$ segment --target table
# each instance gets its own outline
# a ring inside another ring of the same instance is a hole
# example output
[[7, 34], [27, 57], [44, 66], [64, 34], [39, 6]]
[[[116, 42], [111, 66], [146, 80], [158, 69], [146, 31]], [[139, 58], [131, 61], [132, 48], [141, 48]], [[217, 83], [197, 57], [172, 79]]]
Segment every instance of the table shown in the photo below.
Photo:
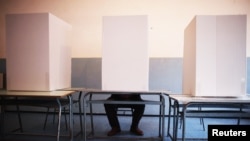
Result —
[[[84, 141], [88, 140], [87, 139], [86, 122], [86, 115], [87, 105], [89, 104], [90, 109], [91, 123], [91, 134], [93, 137], [94, 133], [93, 121], [92, 106], [94, 104], [143, 104], [158, 105], [160, 106], [159, 115], [159, 136], [162, 141], [164, 138], [164, 132], [165, 117], [164, 119], [165, 113], [165, 98], [163, 97], [167, 95], [165, 93], [165, 95], [161, 92], [157, 92], [133, 91], [115, 91], [97, 90], [90, 90], [84, 95], [83, 99], [84, 113]], [[131, 94], [131, 93], [135, 94], [146, 95], [152, 95], [159, 96], [159, 101], [148, 100], [138, 101], [112, 101], [104, 99], [105, 100], [101, 99], [96, 100], [91, 98], [95, 95], [102, 95], [121, 94]]]
[[[70, 121], [69, 119], [70, 136], [70, 140], [73, 141], [73, 121], [72, 100], [72, 94], [76, 92], [77, 91], [68, 91], [70, 90], [64, 91], [63, 90], [57, 91], [16, 91], [0, 90], [0, 97], [2, 102], [0, 102], [4, 105], [4, 99], [7, 98], [13, 97], [16, 98], [34, 98], [44, 100], [54, 100], [57, 102], [59, 111], [59, 116], [58, 123], [60, 123], [61, 117], [60, 119], [61, 115], [62, 107], [60, 99], [66, 97], [68, 98], [69, 108], [69, 113]], [[59, 141], [60, 135], [60, 124], [58, 124], [57, 131], [58, 129], [57, 137], [57, 141]], [[2, 132], [4, 129], [3, 124], [1, 124]], [[1, 118], [1, 123], [3, 123], [3, 118]], [[4, 106], [1, 106], [2, 109]], [[2, 117], [4, 116], [2, 113]], [[20, 104], [19, 101], [18, 104]], [[3, 110], [4, 109], [0, 110], [3, 111]]]
[[79, 113], [80, 123], [81, 135], [85, 134], [84, 133], [83, 131], [82, 118], [83, 114], [82, 113], [82, 95], [86, 94], [87, 92], [96, 90], [96, 89], [77, 87], [72, 87], [68, 88], [60, 89], [62, 91], [75, 91], [79, 93], [78, 98], [77, 100], [72, 100], [74, 105], [74, 103], [78, 103], [79, 107], [78, 105], [79, 109]]
[[[178, 118], [181, 114], [182, 122], [183, 120], [182, 135], [182, 140], [184, 141], [185, 140], [186, 122], [186, 117], [202, 117], [200, 118], [209, 117], [221, 117], [238, 118], [238, 125], [240, 121], [240, 118], [246, 117], [250, 117], [250, 112], [244, 111], [243, 110], [244, 106], [250, 105], [250, 96], [232, 97], [195, 97], [190, 95], [170, 94], [169, 95], [169, 114], [170, 116], [172, 110], [173, 118], [174, 116], [173, 123], [173, 140], [177, 140]], [[168, 133], [170, 136], [169, 128], [168, 126]], [[180, 110], [181, 106], [182, 108], [182, 113]], [[196, 109], [198, 110], [194, 110], [194, 107], [198, 108]], [[205, 109], [207, 108], [211, 108], [209, 110]], [[226, 110], [222, 108], [227, 108], [227, 110]], [[170, 119], [168, 124], [170, 125]]]

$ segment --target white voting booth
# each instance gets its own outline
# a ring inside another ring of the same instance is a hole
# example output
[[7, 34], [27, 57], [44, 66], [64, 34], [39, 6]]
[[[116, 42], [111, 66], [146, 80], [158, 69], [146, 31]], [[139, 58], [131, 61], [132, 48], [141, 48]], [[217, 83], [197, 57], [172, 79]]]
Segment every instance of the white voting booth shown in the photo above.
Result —
[[148, 33], [147, 16], [141, 15], [137, 16], [107, 16], [103, 17], [103, 35], [102, 58], [102, 90], [114, 90], [137, 91], [144, 91], [148, 90], [149, 63], [148, 50]]
[[236, 97], [246, 95], [246, 15], [235, 15], [205, 16], [201, 15], [195, 17], [189, 24], [185, 30], [184, 50], [183, 63], [183, 94], [190, 94], [194, 96], [223, 96]]
[[26, 14], [10, 14], [6, 15], [6, 41], [7, 83], [7, 90], [13, 90], [48, 91], [58, 89], [67, 88], [71, 86], [71, 50], [69, 46], [71, 26], [59, 18], [49, 13], [30, 13]]

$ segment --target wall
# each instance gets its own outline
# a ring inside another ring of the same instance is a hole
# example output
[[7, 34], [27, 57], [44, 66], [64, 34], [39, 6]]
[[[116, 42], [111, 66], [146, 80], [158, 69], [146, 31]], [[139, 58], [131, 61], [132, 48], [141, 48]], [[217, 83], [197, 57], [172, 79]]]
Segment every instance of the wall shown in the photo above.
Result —
[[[101, 48], [102, 42], [102, 16], [123, 15], [148, 15], [149, 31], [149, 57], [182, 57], [183, 52], [184, 30], [195, 15], [204, 15], [243, 14], [247, 14], [248, 23], [250, 23], [250, 0], [171, 0], [0, 0], [0, 58], [5, 58], [5, 21], [4, 17], [6, 13], [20, 13], [43, 12], [49, 12], [71, 24], [73, 28], [72, 53], [72, 58], [84, 58], [101, 57], [102, 52]], [[248, 37], [247, 40], [247, 47], [250, 48], [250, 38]], [[250, 28], [248, 25], [247, 29], [247, 33], [250, 37]], [[250, 52], [248, 48], [248, 56], [250, 56]]]
[[[182, 59], [180, 58], [150, 58], [149, 63], [149, 90], [159, 90], [157, 91], [166, 90], [171, 91], [175, 93], [181, 93], [182, 89]], [[102, 86], [101, 82], [102, 82], [101, 70], [102, 62], [100, 58], [75, 58], [73, 59], [72, 60], [72, 86], [75, 87], [101, 88]]]
[[45, 12], [49, 12], [64, 20], [72, 25], [72, 55], [72, 86], [82, 86], [97, 87], [101, 86], [100, 74], [101, 68], [100, 59], [102, 55], [102, 16], [125, 15], [148, 15], [149, 31], [149, 48], [150, 64], [149, 89], [166, 89], [178, 93], [181, 91], [182, 59], [184, 39], [184, 30], [195, 15], [210, 15], [247, 14], [247, 56], [250, 57], [250, 25], [250, 1], [248, 0], [164, 0], [0, 0], [0, 71], [5, 73], [5, 52], [6, 48], [5, 37], [5, 14], [10, 13], [22, 13]]

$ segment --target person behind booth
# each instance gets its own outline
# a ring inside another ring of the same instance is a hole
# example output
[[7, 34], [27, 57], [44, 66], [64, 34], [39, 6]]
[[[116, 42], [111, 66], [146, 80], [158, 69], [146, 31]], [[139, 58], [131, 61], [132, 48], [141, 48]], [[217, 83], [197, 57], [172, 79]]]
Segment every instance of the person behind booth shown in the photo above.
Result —
[[[117, 109], [120, 107], [126, 107], [131, 108], [133, 109], [132, 118], [132, 123], [130, 128], [130, 132], [136, 135], [142, 136], [144, 134], [142, 130], [138, 127], [140, 121], [144, 113], [145, 105], [146, 104], [104, 104], [105, 110], [111, 129], [107, 134], [108, 136], [112, 136], [117, 134], [117, 133], [121, 132], [121, 130], [119, 122], [117, 115]], [[142, 101], [141, 96], [138, 94], [113, 94], [106, 100], [110, 100], [127, 101], [125, 100], [132, 101]]]

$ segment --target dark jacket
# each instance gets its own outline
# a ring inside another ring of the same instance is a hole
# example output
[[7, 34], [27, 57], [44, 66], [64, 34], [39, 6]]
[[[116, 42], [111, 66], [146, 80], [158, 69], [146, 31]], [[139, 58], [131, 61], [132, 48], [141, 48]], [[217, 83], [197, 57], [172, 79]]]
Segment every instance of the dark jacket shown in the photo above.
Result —
[[108, 99], [115, 100], [128, 100], [137, 101], [140, 100], [138, 101], [142, 100], [140, 94], [112, 94], [110, 98]]

